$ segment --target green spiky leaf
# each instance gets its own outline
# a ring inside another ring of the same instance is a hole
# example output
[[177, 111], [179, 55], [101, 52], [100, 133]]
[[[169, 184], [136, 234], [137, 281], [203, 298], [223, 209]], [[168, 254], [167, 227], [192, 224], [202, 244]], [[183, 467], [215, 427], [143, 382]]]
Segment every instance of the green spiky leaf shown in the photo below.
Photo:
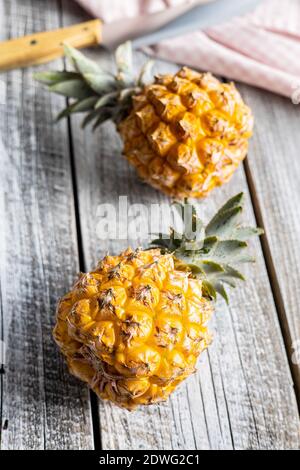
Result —
[[244, 200], [244, 193], [242, 192], [229, 199], [221, 208], [217, 213], [214, 218], [221, 212], [223, 212], [233, 208], [242, 206], [243, 208]]
[[237, 221], [239, 218], [242, 211], [242, 206], [238, 206], [225, 210], [221, 210], [208, 225], [206, 229], [206, 234], [209, 236], [218, 236], [224, 238], [230, 238]]
[[81, 124], [81, 128], [82, 126], [83, 130], [86, 126], [97, 118], [99, 117], [99, 110], [93, 110], [93, 111], [86, 115]]
[[159, 238], [158, 238], [151, 241], [151, 247], [154, 248], [167, 248], [169, 249], [170, 242], [169, 239]]
[[116, 49], [115, 56], [115, 57], [118, 73], [132, 74], [133, 67], [132, 50], [131, 42], [130, 41], [126, 41], [126, 42], [122, 44]]
[[237, 227], [233, 230], [232, 235], [232, 237], [239, 240], [248, 240], [252, 237], [259, 236], [263, 234], [264, 230], [259, 228], [249, 227]]
[[53, 85], [57, 83], [62, 82], [73, 79], [80, 79], [80, 75], [79, 74], [75, 72], [61, 71], [47, 71], [43, 72], [38, 72], [34, 74], [34, 78], [41, 83], [45, 84], [46, 85]]
[[203, 282], [203, 287], [204, 291], [208, 297], [209, 297], [214, 300], [216, 300], [217, 294], [216, 290], [214, 287], [208, 280], [204, 279]]
[[223, 265], [224, 273], [223, 271], [222, 277], [222, 281], [232, 287], [236, 287], [236, 281], [245, 281], [244, 277], [240, 272], [233, 268], [229, 265]]
[[90, 87], [86, 83], [79, 79], [71, 79], [63, 82], [59, 82], [49, 87], [50, 91], [60, 94], [66, 97], [74, 98], [81, 100], [88, 97], [92, 95], [92, 91]]
[[210, 252], [208, 256], [212, 256], [214, 260], [216, 260], [221, 263], [237, 262], [244, 257], [244, 253], [248, 246], [245, 241], [233, 240], [220, 240], [215, 246], [214, 250]]
[[221, 282], [217, 282], [214, 284], [214, 288], [217, 293], [223, 297], [223, 298], [228, 305], [229, 303], [229, 299], [226, 291], [222, 283]]
[[[155, 245], [173, 254], [177, 261], [177, 269], [189, 270], [193, 276], [201, 279], [203, 283], [204, 294], [214, 300], [218, 293], [228, 303], [228, 296], [224, 286], [236, 287], [237, 281], [244, 281], [244, 277], [233, 265], [255, 261], [248, 253], [247, 239], [264, 232], [260, 229], [242, 226], [240, 221], [243, 208], [243, 194], [238, 194], [224, 205], [211, 220], [207, 226], [200, 220], [194, 207], [186, 201], [182, 203], [176, 203], [175, 207], [183, 222], [183, 234], [176, 233], [176, 243], [174, 239], [175, 230], [171, 230], [169, 240], [161, 237], [154, 241]], [[187, 238], [185, 231], [187, 224], [190, 228], [191, 222], [197, 231]]]
[[219, 275], [220, 273], [224, 273], [224, 269], [221, 265], [214, 261], [213, 261], [206, 260], [202, 262], [202, 268], [205, 273], [211, 277], [212, 277], [215, 275]]
[[91, 89], [98, 94], [101, 95], [108, 93], [116, 89], [116, 83], [115, 78], [111, 74], [104, 72], [101, 71], [100, 73], [85, 73], [83, 76], [85, 80]]
[[110, 107], [105, 108], [103, 107], [96, 120], [92, 128], [94, 132], [102, 123], [112, 119], [113, 116], [115, 111], [113, 108], [108, 108]]
[[93, 61], [89, 59], [82, 53], [78, 50], [66, 44], [65, 44], [64, 48], [65, 54], [71, 61], [75, 67], [78, 72], [83, 75], [86, 74], [97, 74], [102, 72], [102, 71], [99, 65]]
[[119, 98], [121, 101], [125, 101], [129, 99], [129, 100], [131, 104], [131, 99], [134, 94], [136, 94], [137, 90], [137, 89], [133, 87], [134, 88], [128, 88], [122, 89], [119, 93]]
[[95, 105], [95, 109], [99, 109], [100, 108], [108, 105], [109, 104], [115, 104], [116, 106], [116, 100], [118, 96], [118, 92], [111, 92], [104, 95], [98, 99]]
[[215, 247], [218, 242], [218, 238], [215, 236], [212, 236], [205, 238], [203, 244], [202, 251], [207, 254], [211, 252]]
[[137, 82], [139, 86], [143, 87], [149, 84], [153, 79], [152, 70], [153, 70], [154, 62], [153, 60], [150, 60], [146, 62], [142, 68]]
[[67, 107], [60, 113], [59, 114], [56, 119], [57, 121], [72, 114], [78, 113], [85, 112], [89, 110], [93, 110], [95, 105], [97, 101], [97, 97], [90, 97], [74, 103]]
[[[104, 70], [101, 66], [88, 58], [81, 52], [68, 45], [65, 45], [65, 53], [75, 68], [75, 72], [68, 72], [64, 71], [60, 72], [40, 72], [34, 76], [39, 81], [48, 86], [50, 91], [57, 93], [76, 100], [76, 105], [72, 104], [64, 109], [59, 115], [59, 119], [66, 117], [76, 112], [88, 112], [82, 123], [83, 127], [92, 122], [97, 127], [108, 119], [112, 120], [118, 125], [128, 114], [132, 108], [132, 97], [140, 93], [144, 82], [149, 78], [150, 68], [150, 63], [143, 68], [137, 79], [133, 75], [132, 52], [131, 42], [127, 42], [119, 47], [115, 54], [117, 69], [116, 75]], [[89, 98], [93, 98], [93, 106], [90, 107], [87, 101], [81, 105], [82, 101]], [[95, 105], [104, 111], [100, 114], [94, 109]], [[114, 110], [105, 108], [114, 108]]]
[[85, 112], [91, 110], [93, 110], [97, 102], [97, 97], [93, 96], [86, 98], [73, 104], [73, 113], [78, 113]]
[[243, 209], [244, 195], [243, 193], [239, 193], [239, 194], [230, 199], [227, 202], [215, 215], [208, 224], [206, 230], [207, 236], [211, 236], [224, 235], [224, 233], [228, 233], [233, 226], [235, 226], [236, 221]]

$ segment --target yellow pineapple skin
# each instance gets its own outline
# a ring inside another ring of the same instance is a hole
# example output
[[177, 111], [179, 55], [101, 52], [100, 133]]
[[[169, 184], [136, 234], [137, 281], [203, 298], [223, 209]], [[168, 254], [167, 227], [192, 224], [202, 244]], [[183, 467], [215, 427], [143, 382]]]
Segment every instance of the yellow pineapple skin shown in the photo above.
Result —
[[81, 275], [71, 291], [60, 300], [57, 309], [57, 320], [54, 330], [54, 338], [66, 358], [69, 369], [72, 374], [84, 381], [103, 399], [109, 400], [121, 407], [132, 410], [139, 405], [147, 405], [164, 401], [181, 382], [194, 372], [197, 359], [201, 352], [209, 345], [211, 338], [207, 328], [207, 323], [213, 312], [213, 303], [203, 295], [201, 281], [192, 277], [188, 270], [180, 270], [180, 264], [171, 254], [164, 254], [158, 249], [133, 251], [129, 249], [117, 256], [106, 256], [92, 272]]
[[180, 199], [187, 197], [201, 198], [207, 196], [212, 189], [229, 181], [232, 175], [240, 163], [247, 155], [249, 139], [252, 135], [254, 120], [250, 108], [246, 106], [233, 83], [223, 83], [208, 73], [198, 73], [184, 66], [176, 75], [165, 75], [156, 77], [155, 82], [144, 88], [140, 94], [133, 98], [133, 109], [127, 118], [120, 123], [118, 128], [124, 143], [124, 153], [129, 162], [136, 168], [140, 177], [154, 187], [175, 198]]

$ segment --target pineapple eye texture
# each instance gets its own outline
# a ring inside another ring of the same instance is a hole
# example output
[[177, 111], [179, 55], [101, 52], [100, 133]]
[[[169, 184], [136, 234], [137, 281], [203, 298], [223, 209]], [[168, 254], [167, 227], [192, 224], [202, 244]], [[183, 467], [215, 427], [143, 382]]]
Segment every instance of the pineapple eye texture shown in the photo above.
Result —
[[[187, 197], [203, 198], [207, 196], [210, 191], [228, 181], [248, 152], [248, 141], [252, 134], [254, 122], [251, 110], [247, 107], [233, 83], [223, 83], [209, 73], [201, 73], [184, 67], [175, 74], [161, 75], [154, 77], [151, 83], [143, 79], [143, 73], [135, 77], [128, 63], [129, 81], [120, 80], [131, 46], [129, 42], [118, 47], [115, 57], [118, 72], [113, 80], [99, 90], [97, 86], [97, 73], [95, 86], [92, 79], [79, 72], [85, 68], [86, 59], [82, 53], [66, 45], [66, 53], [75, 66], [77, 75], [76, 86], [71, 87], [71, 95], [75, 99], [74, 106], [69, 106], [59, 116], [66, 116], [80, 111], [82, 106], [88, 113], [82, 124], [85, 125], [92, 121], [94, 130], [108, 119], [115, 123], [123, 141], [123, 152], [129, 163], [135, 167], [140, 177], [155, 188], [178, 200]], [[52, 83], [51, 72], [37, 73], [36, 78], [41, 82], [48, 85], [51, 91], [63, 94], [64, 82], [69, 72], [64, 72], [61, 82]], [[94, 105], [100, 101], [107, 103], [107, 107]], [[78, 93], [78, 80], [82, 85]], [[87, 107], [87, 97], [92, 102]], [[202, 151], [209, 147], [209, 152]], [[69, 86], [67, 96], [70, 96]], [[96, 71], [99, 66], [95, 64]]]
[[[71, 372], [86, 383], [102, 398], [112, 401], [119, 406], [131, 410], [139, 406], [164, 401], [181, 382], [195, 371], [197, 358], [210, 342], [207, 324], [214, 310], [214, 301], [219, 294], [228, 302], [228, 297], [224, 284], [233, 287], [244, 278], [234, 265], [254, 260], [244, 252], [248, 238], [264, 233], [260, 229], [242, 226], [238, 219], [243, 207], [243, 193], [228, 200], [205, 228], [192, 239], [195, 249], [190, 249], [191, 240], [183, 236], [179, 245], [175, 244], [171, 229], [169, 241], [157, 239], [152, 244], [153, 249], [133, 251], [129, 249], [117, 256], [106, 256], [91, 273], [81, 275], [71, 291], [61, 299], [58, 305], [54, 337], [66, 359]], [[108, 119], [114, 122], [123, 140], [123, 153], [144, 181], [175, 199], [206, 197], [214, 188], [227, 182], [246, 155], [254, 124], [252, 112], [245, 104], [233, 83], [223, 83], [209, 73], [200, 73], [184, 67], [175, 74], [156, 76], [151, 84], [145, 83], [142, 75], [123, 80], [126, 57], [130, 56], [130, 42], [120, 45], [116, 52], [117, 75], [100, 90], [97, 86], [97, 74], [81, 74], [81, 70], [91, 66], [82, 53], [65, 44], [66, 53], [76, 68], [76, 86], [70, 95], [69, 86], [67, 95], [75, 99], [74, 103], [60, 113], [60, 117], [86, 109], [87, 114], [83, 122], [83, 126], [93, 121], [95, 129]], [[73, 79], [74, 72], [64, 72], [62, 80], [53, 84], [53, 72], [37, 73], [36, 79], [49, 86], [50, 90], [61, 94], [66, 75]], [[95, 106], [101, 98], [108, 106]], [[82, 85], [78, 96], [78, 80]], [[86, 108], [86, 98], [92, 103]], [[192, 217], [197, 220], [195, 209]]]
[[207, 325], [214, 311], [214, 301], [219, 293], [227, 303], [229, 298], [223, 284], [235, 287], [237, 281], [245, 280], [243, 275], [233, 266], [254, 260], [245, 253], [248, 238], [263, 234], [262, 229], [242, 225], [239, 219], [243, 209], [243, 192], [230, 199], [215, 215], [205, 227], [197, 215], [196, 209], [187, 202], [183, 204], [177, 203], [184, 213], [185, 205], [189, 206], [192, 219], [200, 228], [193, 239], [182, 234], [179, 243], [174, 247], [174, 229], [170, 229], [170, 237], [154, 239], [149, 249], [126, 250], [118, 256], [106, 256], [93, 272], [80, 276], [73, 289], [60, 300], [57, 309], [57, 321], [53, 332], [55, 340], [65, 356], [71, 373], [87, 383], [101, 398], [109, 400], [122, 407], [132, 411], [139, 405], [147, 405], [164, 401], [182, 381], [194, 373], [198, 356], [207, 348], [211, 341]]
[[119, 123], [118, 128], [124, 143], [124, 155], [136, 169], [141, 178], [154, 187], [175, 198], [193, 197], [197, 198], [206, 197], [211, 190], [227, 182], [248, 152], [248, 141], [252, 134], [254, 121], [251, 111], [245, 104], [233, 83], [227, 84], [221, 82], [208, 73], [201, 74], [185, 67], [172, 77], [168, 75], [156, 77], [155, 82], [145, 87], [140, 94], [133, 98], [133, 106], [128, 117]]
[[138, 405], [155, 403], [165, 400], [181, 381], [194, 372], [198, 355], [208, 346], [210, 339], [206, 324], [213, 310], [210, 300], [202, 296], [202, 282], [192, 278], [189, 273], [178, 270], [172, 254], [162, 255], [159, 249], [144, 251], [127, 251], [118, 256], [105, 258], [93, 273], [81, 276], [70, 293], [63, 297], [58, 306], [57, 322], [54, 332], [55, 339], [66, 357], [70, 371], [76, 376], [87, 383], [101, 398], [110, 400], [119, 406], [132, 410]]

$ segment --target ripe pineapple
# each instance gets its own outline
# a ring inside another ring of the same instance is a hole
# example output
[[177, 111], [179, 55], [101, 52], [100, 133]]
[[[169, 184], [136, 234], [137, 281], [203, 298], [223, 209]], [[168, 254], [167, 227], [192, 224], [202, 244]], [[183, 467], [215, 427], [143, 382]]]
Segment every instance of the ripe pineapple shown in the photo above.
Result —
[[252, 136], [253, 118], [251, 111], [244, 103], [233, 83], [222, 83], [208, 73], [199, 73], [184, 67], [174, 75], [156, 76], [154, 83], [148, 84], [152, 62], [147, 63], [136, 81], [132, 69], [132, 53], [130, 43], [126, 43], [116, 50], [117, 76], [103, 71], [99, 66], [71, 47], [66, 46], [66, 53], [75, 65], [75, 72], [49, 72], [35, 74], [38, 80], [48, 85], [51, 91], [76, 99], [73, 103], [61, 113], [59, 117], [64, 117], [73, 113], [88, 112], [82, 126], [94, 120], [94, 129], [107, 120], [114, 120], [124, 142], [124, 153], [129, 162], [136, 168], [139, 175], [151, 185], [169, 195], [180, 199], [186, 197], [204, 197], [214, 188], [228, 181], [239, 164], [246, 156], [248, 148], [248, 139]]
[[[214, 310], [214, 302], [217, 292], [228, 301], [224, 283], [234, 287], [236, 280], [243, 280], [243, 276], [231, 265], [251, 261], [245, 252], [247, 248], [246, 238], [262, 233], [260, 229], [242, 227], [238, 222], [242, 208], [242, 193], [227, 202], [206, 227], [197, 217], [194, 208], [187, 203], [177, 206], [182, 212], [185, 207], [185, 221], [187, 225], [182, 236], [172, 229], [169, 238], [163, 237], [153, 241], [150, 249], [129, 249], [117, 256], [106, 256], [91, 273], [82, 274], [72, 290], [59, 301], [57, 312], [57, 321], [54, 331], [54, 337], [66, 359], [71, 373], [86, 382], [101, 398], [110, 400], [119, 406], [131, 410], [138, 406], [164, 401], [181, 382], [194, 372], [198, 356], [209, 345], [211, 338], [206, 325]], [[188, 227], [191, 220], [193, 231]]]

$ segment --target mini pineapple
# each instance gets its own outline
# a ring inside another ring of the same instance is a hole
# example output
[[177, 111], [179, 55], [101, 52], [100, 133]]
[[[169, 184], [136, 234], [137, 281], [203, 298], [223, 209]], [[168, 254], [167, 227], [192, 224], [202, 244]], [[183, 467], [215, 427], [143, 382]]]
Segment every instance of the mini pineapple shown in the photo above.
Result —
[[184, 209], [186, 226], [183, 236], [171, 229], [169, 238], [163, 236], [153, 241], [150, 249], [129, 249], [117, 256], [106, 256], [91, 273], [82, 274], [72, 290], [60, 300], [57, 310], [57, 321], [54, 331], [54, 337], [66, 359], [71, 373], [87, 383], [101, 398], [110, 400], [119, 406], [131, 410], [140, 405], [146, 405], [166, 400], [170, 394], [180, 383], [194, 372], [198, 356], [206, 349], [212, 339], [206, 326], [214, 310], [214, 301], [218, 292], [228, 302], [224, 284], [234, 287], [237, 280], [243, 280], [243, 276], [232, 265], [252, 261], [247, 254], [247, 239], [263, 232], [259, 229], [243, 227], [238, 222], [242, 209], [242, 193], [227, 202], [206, 227], [198, 218], [193, 207], [187, 203], [177, 206], [182, 214]]
[[148, 84], [152, 62], [147, 62], [137, 79], [134, 78], [132, 67], [132, 53], [130, 43], [125, 43], [116, 50], [117, 73], [115, 76], [102, 70], [98, 65], [73, 48], [66, 46], [66, 53], [75, 66], [75, 72], [48, 72], [36, 74], [36, 78], [49, 86], [50, 90], [76, 100], [70, 106], [63, 110], [59, 117], [64, 117], [73, 113], [87, 112], [83, 126], [93, 121], [95, 129], [106, 120], [114, 120], [124, 142], [124, 154], [143, 180], [172, 197], [179, 199], [186, 197], [205, 197], [214, 188], [228, 181], [241, 161], [245, 158], [253, 128], [253, 117], [251, 111], [244, 103], [233, 83], [222, 83], [208, 73], [199, 73], [184, 67], [174, 75], [155, 76], [154, 83]]

